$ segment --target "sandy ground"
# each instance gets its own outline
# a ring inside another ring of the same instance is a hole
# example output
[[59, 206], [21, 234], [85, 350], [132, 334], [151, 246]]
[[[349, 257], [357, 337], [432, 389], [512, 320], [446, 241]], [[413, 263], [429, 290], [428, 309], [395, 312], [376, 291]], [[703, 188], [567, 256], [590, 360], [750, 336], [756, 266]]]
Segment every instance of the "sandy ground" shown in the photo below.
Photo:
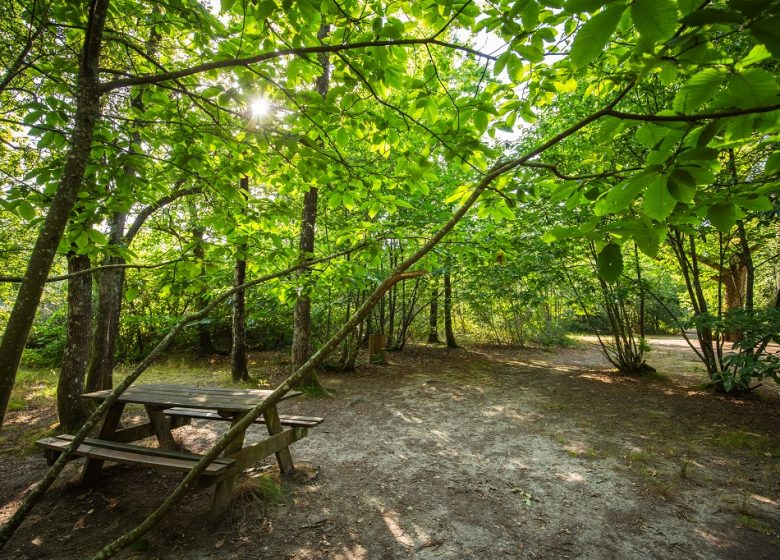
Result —
[[[292, 448], [299, 474], [280, 483], [274, 460], [263, 461], [242, 478], [231, 512], [216, 527], [205, 522], [212, 491], [207, 489], [189, 496], [133, 550], [120, 553], [122, 558], [429, 559], [470, 558], [699, 559], [711, 558], [780, 559], [780, 397], [777, 386], [763, 387], [746, 398], [732, 399], [710, 394], [703, 387], [704, 376], [690, 351], [673, 338], [658, 339], [648, 359], [660, 375], [639, 379], [613, 376], [592, 344], [551, 351], [479, 347], [454, 350], [423, 346], [390, 355], [390, 366], [366, 366], [353, 373], [326, 373], [322, 377], [333, 397], [282, 403], [283, 412], [324, 416], [325, 422]], [[80, 464], [74, 462], [1, 553], [0, 558], [84, 558], [144, 518], [178, 482], [179, 475], [121, 466], [108, 470], [100, 483], [86, 490], [73, 484]], [[22, 494], [44, 471], [45, 463], [39, 455], [19, 457], [0, 454], [0, 518], [7, 517]], [[204, 450], [222, 428], [205, 422], [179, 429], [180, 442], [194, 450]], [[262, 427], [252, 428], [249, 439], [262, 437]]]

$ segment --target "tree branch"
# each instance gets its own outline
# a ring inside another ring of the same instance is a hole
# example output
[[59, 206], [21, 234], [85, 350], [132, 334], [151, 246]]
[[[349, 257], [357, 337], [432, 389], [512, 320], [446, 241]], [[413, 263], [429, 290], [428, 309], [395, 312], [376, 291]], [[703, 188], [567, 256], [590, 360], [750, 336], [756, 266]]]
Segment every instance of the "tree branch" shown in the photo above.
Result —
[[[129, 245], [144, 223], [153, 212], [183, 197], [193, 194], [199, 194], [203, 192], [202, 187], [192, 187], [175, 191], [166, 196], [162, 197], [153, 203], [147, 206], [140, 211], [131, 225], [128, 229], [123, 239], [125, 244]], [[175, 187], [179, 187], [185, 180], [179, 178], [176, 183]]]
[[365, 41], [349, 44], [327, 45], [283, 49], [250, 57], [212, 61], [193, 66], [185, 69], [138, 76], [113, 80], [102, 84], [100, 91], [106, 93], [116, 89], [138, 85], [149, 85], [194, 75], [212, 70], [226, 68], [243, 67], [286, 56], [325, 53], [338, 53], [344, 51], [375, 47], [427, 45], [432, 44], [472, 54], [478, 57], [496, 61], [496, 56], [488, 55], [469, 47], [432, 38], [423, 39], [407, 39], [376, 41]]
[[646, 115], [630, 113], [610, 109], [606, 114], [620, 119], [648, 122], [693, 122], [753, 114], [770, 112], [780, 110], [780, 104], [774, 104], [774, 105], [744, 109], [737, 109], [708, 113], [703, 113], [692, 115]]
[[[128, 263], [104, 265], [83, 270], [74, 273], [50, 277], [46, 279], [46, 283], [50, 283], [64, 281], [86, 275], [110, 269], [125, 269], [129, 268], [138, 269], [152, 269], [159, 268], [183, 261], [183, 256], [179, 258], [155, 264], [126, 264]], [[20, 283], [24, 281], [24, 277], [20, 276], [0, 276], [0, 283]]]

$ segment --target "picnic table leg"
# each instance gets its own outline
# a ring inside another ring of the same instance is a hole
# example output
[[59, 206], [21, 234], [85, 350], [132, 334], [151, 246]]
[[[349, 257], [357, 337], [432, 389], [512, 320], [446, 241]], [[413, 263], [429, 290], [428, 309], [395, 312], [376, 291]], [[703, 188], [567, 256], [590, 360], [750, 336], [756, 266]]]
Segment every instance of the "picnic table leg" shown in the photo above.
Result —
[[[107, 412], [102, 425], [99, 435], [99, 439], [112, 440], [115, 433], [126, 403], [117, 402], [112, 405]], [[87, 484], [95, 480], [101, 474], [104, 461], [99, 459], [88, 458], [82, 471], [81, 480], [81, 484]]]
[[[267, 429], [270, 435], [275, 435], [283, 431], [278, 412], [274, 405], [263, 413]], [[281, 473], [287, 475], [292, 474], [294, 470], [293, 460], [288, 446], [275, 453], [276, 457]]]
[[171, 430], [171, 421], [163, 412], [164, 408], [154, 407], [149, 405], [145, 405], [145, 410], [150, 421], [154, 428], [155, 434], [161, 449], [172, 450], [179, 450], [179, 446], [174, 439]]
[[[217, 483], [211, 509], [209, 516], [209, 521], [216, 521], [228, 507], [232, 499], [233, 488], [235, 483], [236, 474], [232, 474]], [[232, 441], [228, 445], [223, 452], [223, 456], [228, 456], [242, 450], [245, 436], [245, 432], [242, 432]], [[232, 418], [231, 427], [235, 425], [246, 413], [237, 414]]]

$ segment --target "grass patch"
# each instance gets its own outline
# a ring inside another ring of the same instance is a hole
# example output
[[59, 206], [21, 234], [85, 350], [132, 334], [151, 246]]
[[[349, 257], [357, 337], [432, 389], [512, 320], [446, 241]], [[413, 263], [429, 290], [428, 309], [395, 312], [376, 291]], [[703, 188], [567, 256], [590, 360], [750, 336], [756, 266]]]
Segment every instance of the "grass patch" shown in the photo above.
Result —
[[8, 410], [13, 411], [23, 410], [29, 406], [37, 406], [55, 401], [58, 376], [58, 371], [50, 368], [33, 368], [24, 365], [17, 373], [15, 384], [10, 397]]
[[644, 463], [648, 462], [650, 458], [646, 452], [640, 451], [629, 451], [624, 457], [629, 461], [635, 463]]
[[749, 529], [763, 534], [769, 536], [777, 536], [772, 526], [768, 523], [747, 514], [743, 514], [738, 517], [738, 526]]
[[[244, 382], [234, 383], [232, 379], [229, 361], [212, 359], [194, 359], [190, 356], [174, 356], [162, 361], [154, 363], [145, 371], [134, 384], [158, 383], [188, 385], [213, 386], [234, 386], [246, 388], [268, 387], [268, 379], [262, 375]], [[134, 365], [119, 365], [114, 372], [114, 378], [117, 382], [127, 376], [133, 369]]]
[[243, 501], [260, 502], [265, 506], [272, 505], [278, 505], [286, 501], [286, 494], [282, 485], [276, 477], [266, 474], [260, 474], [241, 480], [237, 485], [235, 491], [235, 497]]
[[713, 441], [715, 445], [723, 449], [732, 451], [742, 449], [746, 449], [755, 454], [760, 454], [771, 453], [774, 451], [772, 443], [769, 437], [765, 435], [738, 429], [723, 433], [715, 437]]
[[[8, 453], [17, 456], [24, 456], [42, 453], [41, 449], [36, 446], [35, 442], [40, 439], [53, 435], [57, 432], [57, 425], [55, 424], [50, 426], [34, 427], [18, 432], [11, 437], [7, 436], [0, 438], [0, 443], [3, 453]], [[5, 443], [10, 443], [10, 447], [5, 447]]]

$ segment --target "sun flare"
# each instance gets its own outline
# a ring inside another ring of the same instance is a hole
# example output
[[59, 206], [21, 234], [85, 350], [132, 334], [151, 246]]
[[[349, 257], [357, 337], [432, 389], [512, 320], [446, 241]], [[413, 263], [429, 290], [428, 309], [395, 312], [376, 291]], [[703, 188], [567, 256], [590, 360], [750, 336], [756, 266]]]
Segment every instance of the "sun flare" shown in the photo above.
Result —
[[257, 96], [251, 100], [250, 105], [250, 111], [253, 118], [258, 119], [265, 117], [270, 111], [271, 106], [269, 102], [266, 98], [261, 96]]

